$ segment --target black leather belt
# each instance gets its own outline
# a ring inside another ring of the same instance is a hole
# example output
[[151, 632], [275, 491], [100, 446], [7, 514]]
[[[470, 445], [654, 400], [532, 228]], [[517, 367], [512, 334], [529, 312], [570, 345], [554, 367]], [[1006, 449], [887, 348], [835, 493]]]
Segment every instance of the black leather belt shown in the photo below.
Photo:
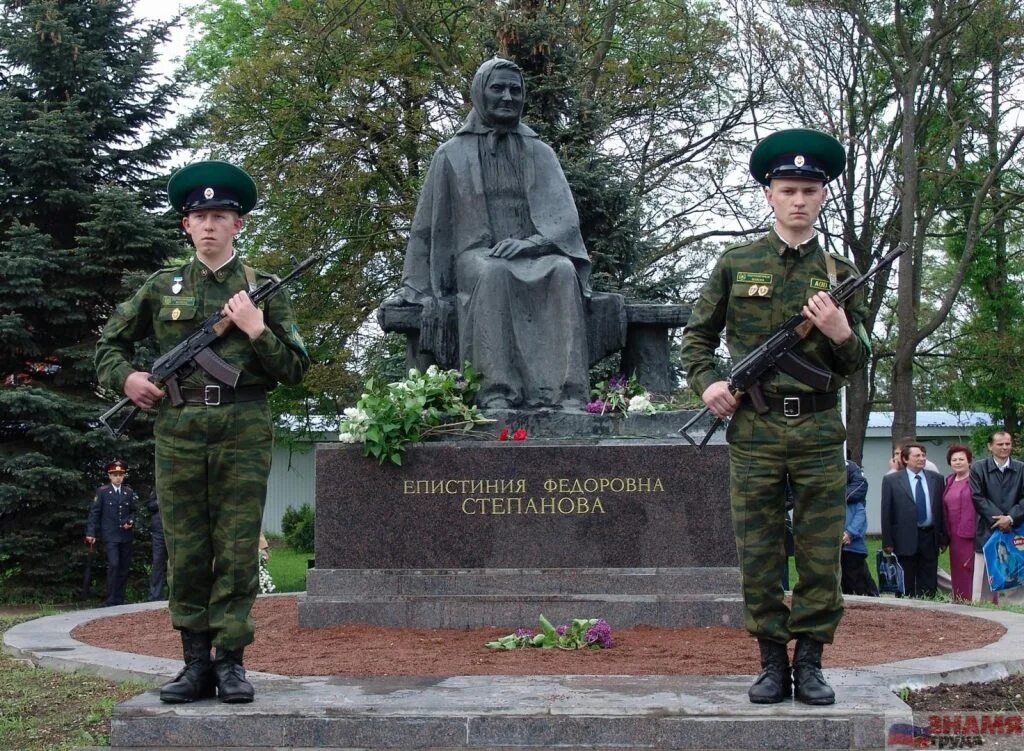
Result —
[[261, 401], [266, 399], [266, 389], [262, 386], [247, 386], [236, 388], [217, 385], [208, 385], [203, 388], [183, 388], [181, 391], [185, 406], [215, 406], [234, 403]]
[[778, 412], [787, 417], [797, 417], [804, 414], [823, 411], [834, 408], [838, 402], [836, 392], [781, 396], [765, 395], [765, 400], [772, 412]]

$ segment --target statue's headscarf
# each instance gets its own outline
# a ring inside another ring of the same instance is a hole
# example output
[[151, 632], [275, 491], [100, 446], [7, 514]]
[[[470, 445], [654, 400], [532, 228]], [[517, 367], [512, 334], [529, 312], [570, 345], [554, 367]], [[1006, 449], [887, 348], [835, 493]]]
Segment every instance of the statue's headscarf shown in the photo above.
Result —
[[493, 73], [498, 70], [510, 70], [518, 74], [522, 82], [525, 95], [525, 78], [520, 67], [510, 60], [496, 57], [484, 62], [476, 72], [472, 81], [470, 93], [473, 108], [458, 134], [468, 133], [487, 134], [488, 150], [493, 154], [498, 138], [510, 132], [516, 132], [522, 135], [536, 137], [536, 133], [519, 121], [511, 126], [490, 122], [486, 119], [484, 93]]

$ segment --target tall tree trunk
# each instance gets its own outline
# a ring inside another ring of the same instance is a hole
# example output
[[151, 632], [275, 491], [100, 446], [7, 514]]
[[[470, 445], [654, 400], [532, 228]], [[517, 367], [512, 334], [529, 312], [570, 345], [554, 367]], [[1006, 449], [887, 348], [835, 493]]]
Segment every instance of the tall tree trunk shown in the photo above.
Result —
[[915, 223], [917, 207], [918, 169], [916, 150], [916, 130], [917, 122], [914, 97], [916, 89], [917, 75], [909, 75], [902, 81], [901, 164], [902, 170], [901, 205], [901, 240], [909, 250], [900, 258], [897, 301], [897, 338], [893, 368], [892, 398], [894, 413], [892, 435], [895, 440], [916, 434], [916, 397], [913, 386], [913, 361], [918, 329], [916, 278], [919, 272], [917, 267], [921, 250], [915, 243]]
[[852, 376], [847, 387], [847, 453], [848, 457], [859, 464], [863, 464], [863, 450], [867, 421], [871, 406], [871, 398], [868, 381], [869, 367], [868, 366]]

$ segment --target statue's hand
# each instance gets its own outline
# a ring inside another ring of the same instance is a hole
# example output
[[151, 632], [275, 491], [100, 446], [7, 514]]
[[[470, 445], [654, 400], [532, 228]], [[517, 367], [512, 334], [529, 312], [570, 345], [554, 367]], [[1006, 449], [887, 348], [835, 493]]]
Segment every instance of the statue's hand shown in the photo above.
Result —
[[416, 305], [421, 304], [423, 296], [418, 294], [407, 286], [401, 286], [381, 303], [381, 307], [390, 308]]
[[540, 247], [530, 240], [513, 238], [509, 238], [499, 242], [493, 246], [489, 254], [492, 257], [510, 259], [520, 256], [536, 255]]

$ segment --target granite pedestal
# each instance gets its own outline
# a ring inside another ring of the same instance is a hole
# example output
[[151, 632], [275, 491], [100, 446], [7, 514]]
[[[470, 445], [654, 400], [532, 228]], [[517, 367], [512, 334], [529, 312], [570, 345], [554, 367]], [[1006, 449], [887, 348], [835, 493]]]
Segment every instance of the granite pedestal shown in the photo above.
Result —
[[317, 627], [354, 622], [396, 626], [462, 628], [483, 626], [514, 627], [535, 622], [539, 613], [559, 622], [576, 617], [602, 617], [615, 625], [743, 625], [738, 573], [728, 502], [727, 447], [715, 444], [700, 451], [675, 438], [560, 440], [530, 438], [523, 442], [471, 441], [431, 443], [410, 447], [402, 467], [376, 464], [353, 446], [322, 444], [317, 450], [316, 567], [308, 573], [306, 597], [299, 604], [299, 625]]

